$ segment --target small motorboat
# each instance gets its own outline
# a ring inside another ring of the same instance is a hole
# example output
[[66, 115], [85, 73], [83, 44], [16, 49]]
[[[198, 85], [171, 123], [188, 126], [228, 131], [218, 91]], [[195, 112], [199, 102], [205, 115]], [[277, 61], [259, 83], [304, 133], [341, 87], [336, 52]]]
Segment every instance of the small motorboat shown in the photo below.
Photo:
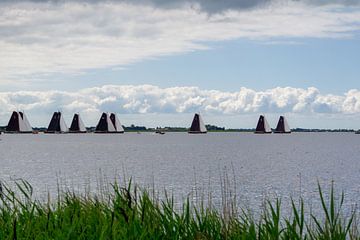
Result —
[[156, 130], [155, 133], [157, 134], [164, 135], [166, 133], [160, 130]]

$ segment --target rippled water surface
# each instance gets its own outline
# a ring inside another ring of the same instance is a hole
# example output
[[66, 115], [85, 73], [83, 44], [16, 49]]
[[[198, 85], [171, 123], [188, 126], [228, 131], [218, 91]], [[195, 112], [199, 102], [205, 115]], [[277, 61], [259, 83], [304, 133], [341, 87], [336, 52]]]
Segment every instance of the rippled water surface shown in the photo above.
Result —
[[214, 199], [220, 201], [221, 195], [220, 181], [227, 175], [235, 193], [234, 184], [236, 181], [236, 191], [240, 200], [250, 204], [259, 204], [265, 196], [278, 196], [283, 198], [302, 196], [309, 201], [317, 196], [317, 181], [327, 186], [334, 180], [336, 188], [345, 191], [347, 199], [353, 204], [360, 204], [360, 135], [348, 133], [295, 133], [288, 135], [256, 135], [248, 133], [211, 133], [204, 135], [189, 135], [185, 133], [167, 133], [163, 136], [150, 133], [126, 133], [118, 135], [102, 135], [92, 134], [76, 135], [72, 134], [56, 135], [0, 135], [0, 180], [7, 181], [22, 178], [27, 180], [33, 185], [36, 192], [41, 195], [48, 191], [56, 192], [58, 179], [62, 179], [62, 183], [78, 190], [87, 185], [95, 186], [105, 177], [110, 181], [120, 176], [132, 176], [135, 181], [143, 186], [153, 185], [160, 190], [166, 188], [179, 198], [184, 197], [195, 188], [205, 192], [211, 192]]

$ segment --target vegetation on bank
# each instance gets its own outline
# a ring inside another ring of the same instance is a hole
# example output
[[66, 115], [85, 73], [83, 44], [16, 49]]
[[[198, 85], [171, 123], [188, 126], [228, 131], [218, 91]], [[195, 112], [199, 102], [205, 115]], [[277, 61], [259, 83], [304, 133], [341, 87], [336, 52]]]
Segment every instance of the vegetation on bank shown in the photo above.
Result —
[[[132, 125], [130, 126], [123, 126], [125, 132], [155, 132], [156, 130], [160, 130], [166, 132], [188, 132], [189, 129], [184, 127], [164, 127], [152, 128], [148, 128], [144, 126], [138, 126]], [[253, 132], [256, 130], [253, 128], [238, 128], [240, 129], [235, 128], [233, 129], [211, 125], [206, 125], [208, 132]], [[295, 128], [290, 130], [293, 132], [332, 132], [336, 133], [341, 132], [349, 132], [351, 133], [356, 132], [360, 132], [353, 129], [311, 129], [299, 128]], [[43, 127], [36, 127], [35, 126], [34, 131], [39, 132], [45, 132], [47, 128]], [[95, 127], [88, 127], [87, 130], [89, 132], [93, 132], [95, 131]], [[6, 126], [0, 126], [0, 132], [5, 132], [6, 128]]]
[[317, 216], [305, 213], [303, 200], [298, 202], [292, 201], [292, 213], [288, 216], [283, 216], [281, 212], [281, 200], [267, 201], [260, 217], [254, 218], [250, 212], [234, 207], [234, 199], [228, 199], [220, 212], [211, 206], [207, 206], [203, 203], [196, 207], [189, 199], [185, 201], [180, 209], [175, 206], [173, 198], [167, 196], [162, 201], [146, 190], [140, 190], [137, 186], [132, 187], [131, 182], [125, 188], [115, 183], [109, 192], [96, 195], [90, 193], [81, 195], [68, 191], [60, 194], [56, 200], [45, 203], [32, 199], [32, 187], [26, 181], [18, 181], [14, 191], [7, 185], [2, 185], [2, 190], [0, 196], [0, 239], [144, 239], [297, 239], [328, 239], [333, 240], [360, 239], [355, 213], [345, 218], [341, 209], [345, 198], [343, 193], [338, 201], [332, 188], [327, 199], [320, 186], [318, 187], [322, 210], [322, 215]]

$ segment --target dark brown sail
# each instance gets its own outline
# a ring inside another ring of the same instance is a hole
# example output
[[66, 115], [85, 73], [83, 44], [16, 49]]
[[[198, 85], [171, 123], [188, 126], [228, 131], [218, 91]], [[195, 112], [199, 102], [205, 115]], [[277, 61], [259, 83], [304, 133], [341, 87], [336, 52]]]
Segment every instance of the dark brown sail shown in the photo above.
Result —
[[59, 114], [61, 113], [57, 112], [54, 112], [48, 127], [47, 130], [47, 132], [58, 132], [60, 131]]
[[255, 132], [256, 133], [271, 133], [271, 128], [270, 128], [268, 123], [265, 117], [266, 116], [260, 115], [257, 125]]
[[286, 120], [284, 116], [280, 116], [277, 126], [274, 132], [275, 133], [291, 133], [291, 131]]
[[201, 117], [200, 114], [196, 113], [194, 116], [191, 126], [189, 130], [189, 133], [193, 134], [202, 133], [207, 133], [207, 130]]
[[95, 133], [116, 133], [116, 131], [114, 125], [111, 120], [108, 114], [107, 113], [103, 113], [96, 127]]
[[32, 133], [33, 131], [24, 113], [22, 112], [20, 112], [14, 111], [11, 116], [7, 126], [6, 128], [6, 132], [9, 133]]
[[68, 131], [68, 129], [62, 117], [62, 113], [60, 112], [54, 112], [54, 113], [47, 129], [45, 133], [63, 133]]
[[19, 117], [22, 117], [20, 116], [19, 116], [18, 112], [14, 111], [13, 112], [6, 128], [6, 132], [19, 132], [20, 130], [20, 121]]
[[72, 133], [86, 133], [86, 129], [81, 119], [79, 114], [74, 114], [74, 116], [70, 127], [69, 130]]

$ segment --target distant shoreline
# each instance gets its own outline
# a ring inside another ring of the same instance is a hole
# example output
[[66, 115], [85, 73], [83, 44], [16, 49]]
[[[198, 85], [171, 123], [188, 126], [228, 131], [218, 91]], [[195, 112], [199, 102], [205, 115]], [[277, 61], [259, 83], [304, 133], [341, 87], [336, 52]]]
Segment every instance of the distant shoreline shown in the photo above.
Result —
[[[130, 127], [123, 126], [126, 133], [127, 132], [154, 132], [158, 130], [160, 130], [164, 132], [188, 132], [188, 128], [176, 127], [165, 127], [149, 128], [142, 126], [128, 126]], [[315, 132], [313, 133], [321, 132], [344, 133], [348, 132], [351, 133], [357, 132], [357, 130], [351, 129], [315, 129], [299, 128], [295, 128], [290, 130], [293, 132], [303, 132], [308, 133]], [[208, 128], [208, 132], [217, 132], [221, 133], [222, 132], [226, 133], [233, 132], [247, 133], [251, 133], [255, 131], [255, 129], [241, 129], [243, 128], [235, 129], [228, 129], [209, 125], [205, 126]], [[36, 127], [32, 129], [36, 132], [43, 132], [47, 131], [45, 127]], [[87, 132], [91, 133], [95, 131], [95, 127], [90, 127], [86, 129], [89, 131]], [[6, 126], [0, 126], [0, 132], [5, 132]]]

